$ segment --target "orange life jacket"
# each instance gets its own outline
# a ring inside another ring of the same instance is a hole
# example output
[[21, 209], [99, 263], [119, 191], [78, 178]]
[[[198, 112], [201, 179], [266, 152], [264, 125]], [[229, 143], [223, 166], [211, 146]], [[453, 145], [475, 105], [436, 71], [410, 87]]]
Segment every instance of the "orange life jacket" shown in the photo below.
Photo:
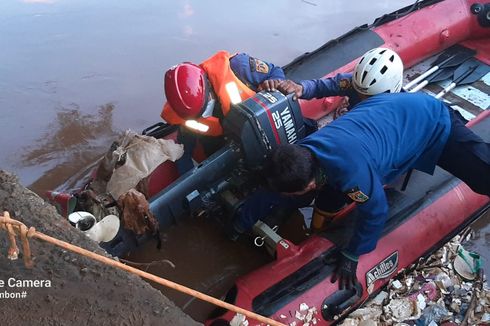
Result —
[[[242, 100], [248, 99], [256, 93], [248, 87], [241, 81], [237, 78], [231, 69], [230, 62], [231, 55], [226, 51], [220, 51], [199, 65], [206, 71], [208, 79], [221, 105], [224, 116], [226, 116], [230, 110], [231, 106], [231, 101], [225, 86], [230, 82], [234, 82], [237, 86]], [[223, 130], [217, 117], [211, 116], [206, 118], [202, 118], [194, 119], [198, 122], [206, 125], [210, 128], [206, 132], [202, 132], [192, 129], [193, 132], [211, 136], [219, 136], [223, 134]], [[177, 125], [184, 125], [185, 120], [180, 117], [166, 101], [162, 110], [161, 117], [170, 124]]]

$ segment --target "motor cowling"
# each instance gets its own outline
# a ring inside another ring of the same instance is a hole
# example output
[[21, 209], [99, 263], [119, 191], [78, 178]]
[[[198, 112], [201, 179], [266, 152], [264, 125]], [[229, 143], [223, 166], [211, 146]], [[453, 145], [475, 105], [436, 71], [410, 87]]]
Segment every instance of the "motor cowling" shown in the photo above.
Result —
[[237, 144], [240, 144], [245, 162], [248, 167], [252, 169], [259, 168], [262, 164], [268, 152], [281, 144], [294, 143], [306, 136], [306, 129], [300, 107], [298, 101], [292, 99], [293, 95], [285, 95], [280, 92], [276, 91], [274, 92], [260, 92], [248, 99], [238, 104], [232, 106], [231, 110], [224, 120], [223, 124], [225, 135]]

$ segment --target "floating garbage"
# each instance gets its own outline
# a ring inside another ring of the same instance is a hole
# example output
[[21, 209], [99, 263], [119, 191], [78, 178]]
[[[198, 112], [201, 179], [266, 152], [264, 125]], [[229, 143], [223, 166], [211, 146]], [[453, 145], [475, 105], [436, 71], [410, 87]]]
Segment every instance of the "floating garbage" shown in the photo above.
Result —
[[432, 324], [438, 325], [442, 321], [447, 321], [452, 314], [446, 309], [444, 303], [439, 303], [437, 304], [431, 305], [424, 309], [422, 315], [418, 321], [416, 325], [424, 326], [428, 326]]
[[290, 326], [294, 326], [298, 325], [307, 326], [312, 326], [317, 324], [319, 320], [315, 317], [318, 313], [315, 306], [310, 308], [306, 303], [301, 303], [299, 307], [299, 311], [295, 311], [295, 317], [298, 321], [294, 321], [288, 325]]
[[345, 326], [365, 326], [372, 325], [405, 326], [442, 326], [467, 325], [490, 325], [490, 289], [484, 278], [483, 270], [481, 270], [481, 259], [478, 253], [467, 251], [462, 245], [462, 241], [468, 240], [471, 235], [468, 228], [444, 246], [432, 255], [408, 268], [395, 279], [390, 281], [385, 289], [357, 310], [348, 315], [340, 325]]
[[[372, 299], [372, 304], [375, 305], [382, 306], [384, 301], [388, 298], [388, 294], [386, 291], [382, 291], [378, 293], [378, 295]], [[358, 310], [360, 310], [359, 308]]]
[[407, 298], [400, 298], [391, 300], [384, 311], [386, 316], [389, 316], [395, 321], [401, 322], [407, 320], [417, 319], [420, 315], [420, 311], [417, 303]]
[[466, 280], [472, 281], [477, 277], [481, 264], [481, 260], [480, 256], [476, 253], [467, 251], [462, 247], [458, 248], [456, 259], [455, 257], [453, 266], [456, 273]]
[[230, 326], [248, 326], [249, 324], [248, 320], [247, 320], [245, 315], [238, 313], [237, 312], [230, 322]]

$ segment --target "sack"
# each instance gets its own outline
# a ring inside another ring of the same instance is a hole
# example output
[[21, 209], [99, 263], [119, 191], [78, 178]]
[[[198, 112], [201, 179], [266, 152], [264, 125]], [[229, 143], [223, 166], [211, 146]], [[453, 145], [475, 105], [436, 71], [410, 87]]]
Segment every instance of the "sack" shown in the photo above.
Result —
[[122, 212], [121, 218], [123, 227], [134, 232], [135, 234], [140, 235], [147, 233], [154, 235], [158, 233], [159, 229], [158, 222], [154, 215], [150, 211], [148, 202], [143, 194], [134, 189], [131, 189], [119, 197], [118, 204]]
[[[123, 137], [118, 148], [113, 151], [113, 155], [119, 158], [124, 157], [124, 164], [115, 168], [110, 179], [107, 184], [107, 190], [117, 201], [120, 196], [136, 186], [143, 179], [150, 175], [159, 165], [167, 160], [175, 161], [183, 155], [183, 145], [175, 143], [173, 140], [161, 139], [137, 134], [128, 130]], [[121, 160], [115, 160], [120, 162]]]

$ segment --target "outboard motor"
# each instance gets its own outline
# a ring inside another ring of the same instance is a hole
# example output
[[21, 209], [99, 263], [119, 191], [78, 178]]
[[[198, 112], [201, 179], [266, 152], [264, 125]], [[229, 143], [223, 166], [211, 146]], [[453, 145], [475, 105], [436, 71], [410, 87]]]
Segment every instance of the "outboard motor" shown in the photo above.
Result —
[[250, 180], [250, 174], [261, 167], [268, 152], [281, 144], [293, 143], [304, 137], [306, 133], [306, 129], [298, 102], [292, 99], [293, 95], [286, 96], [279, 92], [261, 92], [248, 99], [233, 106], [223, 122], [224, 133], [226, 138], [226, 144], [219, 150], [150, 199], [150, 210], [158, 219], [161, 229], [175, 222], [184, 213], [200, 213], [204, 210], [212, 209], [216, 207], [215, 203], [233, 216], [233, 212], [240, 206], [241, 195], [246, 194], [256, 186], [255, 182]]
[[306, 128], [303, 119], [298, 101], [292, 99], [293, 95], [285, 95], [280, 92], [276, 91], [274, 92], [261, 92], [250, 98], [234, 106], [224, 120], [224, 127], [225, 135], [238, 144], [240, 144], [247, 167], [253, 169], [259, 168], [262, 164], [264, 159], [269, 151], [281, 144], [294, 143], [306, 136]]

